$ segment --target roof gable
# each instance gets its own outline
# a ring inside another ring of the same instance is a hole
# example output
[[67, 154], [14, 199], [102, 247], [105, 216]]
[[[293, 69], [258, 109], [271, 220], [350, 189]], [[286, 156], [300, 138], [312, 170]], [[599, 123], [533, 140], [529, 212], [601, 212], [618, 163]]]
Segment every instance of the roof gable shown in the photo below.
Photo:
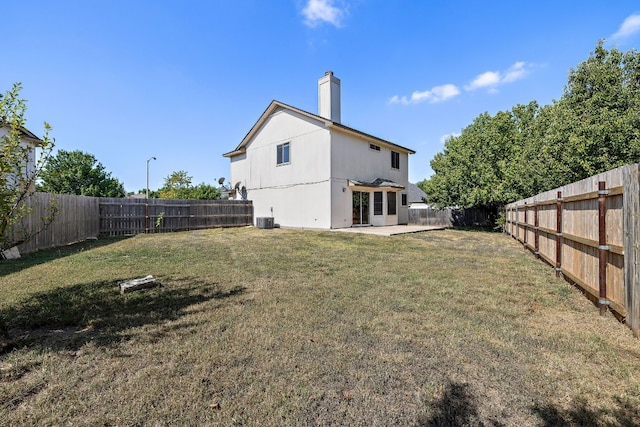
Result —
[[390, 147], [390, 148], [405, 152], [409, 154], [415, 154], [415, 151], [401, 146], [388, 141], [357, 130], [353, 128], [334, 122], [329, 119], [286, 104], [275, 100], [273, 100], [262, 114], [258, 120], [245, 136], [237, 147], [233, 151], [223, 154], [224, 157], [233, 157], [237, 155], [244, 154], [249, 143], [267, 121], [270, 116], [281, 109], [291, 111], [304, 116], [318, 122], [320, 125], [336, 131], [352, 135], [356, 135], [364, 139], [368, 142], [372, 142]]
[[[21, 125], [20, 129], [21, 138], [26, 142], [39, 146], [43, 142], [41, 139], [26, 128]], [[0, 127], [10, 131], [11, 127], [0, 121]]]

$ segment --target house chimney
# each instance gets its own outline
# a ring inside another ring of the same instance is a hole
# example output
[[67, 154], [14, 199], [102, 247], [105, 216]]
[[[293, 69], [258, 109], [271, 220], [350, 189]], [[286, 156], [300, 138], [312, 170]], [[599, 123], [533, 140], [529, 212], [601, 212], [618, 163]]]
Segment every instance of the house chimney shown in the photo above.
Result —
[[327, 71], [324, 76], [318, 80], [318, 115], [328, 119], [334, 122], [340, 123], [341, 119], [340, 90], [340, 80], [334, 76], [332, 71]]

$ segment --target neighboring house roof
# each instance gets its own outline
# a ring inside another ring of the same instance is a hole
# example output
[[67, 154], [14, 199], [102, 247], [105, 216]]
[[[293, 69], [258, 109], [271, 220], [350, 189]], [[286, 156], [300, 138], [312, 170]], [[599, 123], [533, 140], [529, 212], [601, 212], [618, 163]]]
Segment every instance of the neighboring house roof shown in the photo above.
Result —
[[146, 198], [146, 194], [144, 193], [136, 193], [138, 194], [134, 194], [125, 196], [126, 199], [144, 199]]
[[[22, 134], [22, 138], [29, 142], [39, 146], [42, 141], [41, 139], [26, 128], [24, 127], [20, 127], [20, 133]], [[0, 123], [0, 127], [8, 129], [11, 128], [7, 125], [5, 125], [1, 120]]]
[[273, 100], [254, 125], [240, 143], [233, 151], [223, 154], [224, 157], [231, 157], [246, 153], [246, 147], [268, 118], [272, 114], [279, 109], [289, 110], [310, 118], [324, 123], [327, 128], [362, 137], [369, 141], [396, 149], [411, 154], [415, 154], [415, 151], [380, 138], [371, 135], [333, 121], [324, 117], [291, 106], [275, 100]]
[[408, 203], [425, 203], [427, 195], [422, 189], [415, 184], [409, 182], [408, 189]]

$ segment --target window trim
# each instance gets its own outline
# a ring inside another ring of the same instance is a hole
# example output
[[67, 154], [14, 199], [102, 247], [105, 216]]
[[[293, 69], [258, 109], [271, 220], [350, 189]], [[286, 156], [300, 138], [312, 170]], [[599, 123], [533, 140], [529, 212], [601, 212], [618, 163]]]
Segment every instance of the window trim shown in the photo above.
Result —
[[391, 151], [391, 168], [394, 169], [400, 169], [400, 153], [395, 151]]
[[[287, 165], [291, 163], [290, 142], [285, 142], [287, 143], [277, 144], [276, 161], [276, 165], [279, 166]], [[286, 162], [285, 159], [285, 151], [286, 153]]]
[[387, 215], [390, 216], [394, 215], [393, 216], [397, 215], [397, 193], [392, 191], [388, 191], [387, 194]]
[[[373, 204], [373, 215], [375, 216], [379, 216], [383, 215], [383, 208], [384, 204], [383, 197], [383, 192], [381, 191], [374, 191]], [[379, 194], [379, 200], [376, 199]]]

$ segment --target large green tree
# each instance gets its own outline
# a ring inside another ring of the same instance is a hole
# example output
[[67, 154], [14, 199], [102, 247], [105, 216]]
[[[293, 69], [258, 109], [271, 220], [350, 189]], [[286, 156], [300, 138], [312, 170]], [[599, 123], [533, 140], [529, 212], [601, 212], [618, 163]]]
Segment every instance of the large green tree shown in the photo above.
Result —
[[188, 171], [180, 170], [173, 172], [165, 178], [163, 187], [158, 190], [159, 198], [166, 199], [183, 199], [212, 200], [219, 199], [221, 194], [219, 188], [208, 184], [202, 183], [192, 187], [192, 176], [188, 175]]
[[560, 123], [564, 148], [568, 155], [565, 159], [571, 172], [570, 180], [581, 179], [622, 165], [629, 162], [639, 161], [640, 155], [640, 59], [638, 51], [621, 52], [615, 48], [607, 50], [600, 41], [589, 58], [570, 71], [567, 85], [557, 108], [561, 109], [565, 120]]
[[456, 137], [446, 142], [444, 150], [436, 155], [430, 163], [434, 172], [432, 178], [418, 183], [427, 193], [429, 202], [442, 206], [497, 206], [594, 175], [621, 165], [640, 161], [640, 55], [637, 51], [621, 52], [614, 48], [608, 51], [600, 41], [588, 59], [569, 72], [568, 80], [561, 99], [541, 108], [535, 101], [525, 105], [517, 105], [509, 111], [502, 111], [493, 116], [485, 112], [479, 116]]
[[126, 195], [123, 184], [111, 175], [99, 161], [91, 154], [77, 150], [71, 151], [61, 150], [49, 159], [41, 175], [41, 182], [38, 186], [39, 191], [62, 194], [69, 194], [100, 197], [122, 197]]
[[527, 105], [518, 105], [511, 111], [497, 113], [494, 117], [485, 112], [479, 116], [457, 136], [446, 141], [444, 151], [436, 155], [430, 163], [434, 173], [431, 179], [418, 183], [427, 193], [429, 202], [442, 206], [458, 206], [462, 207], [481, 206], [493, 207], [508, 201], [535, 185], [530, 179], [523, 179], [521, 167], [523, 163], [518, 161], [524, 157], [524, 148], [533, 131], [533, 124], [539, 110], [537, 103], [533, 102]]
[[163, 187], [158, 190], [159, 198], [166, 199], [188, 199], [190, 188], [191, 188], [192, 176], [189, 176], [187, 171], [181, 170], [173, 172], [165, 178]]

